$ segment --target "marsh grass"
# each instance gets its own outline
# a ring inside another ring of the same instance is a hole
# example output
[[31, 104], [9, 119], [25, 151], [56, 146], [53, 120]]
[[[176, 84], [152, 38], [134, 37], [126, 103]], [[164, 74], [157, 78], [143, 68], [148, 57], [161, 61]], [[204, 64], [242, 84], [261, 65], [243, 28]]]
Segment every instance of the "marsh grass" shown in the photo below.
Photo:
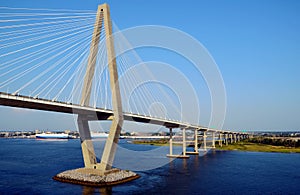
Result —
[[234, 150], [247, 151], [266, 152], [272, 152], [291, 153], [300, 153], [300, 148], [298, 147], [294, 147], [276, 146], [271, 145], [256, 143], [247, 142], [241, 141], [243, 142], [238, 142], [233, 144], [223, 145], [223, 147], [221, 147], [216, 144], [216, 147], [220, 150]]

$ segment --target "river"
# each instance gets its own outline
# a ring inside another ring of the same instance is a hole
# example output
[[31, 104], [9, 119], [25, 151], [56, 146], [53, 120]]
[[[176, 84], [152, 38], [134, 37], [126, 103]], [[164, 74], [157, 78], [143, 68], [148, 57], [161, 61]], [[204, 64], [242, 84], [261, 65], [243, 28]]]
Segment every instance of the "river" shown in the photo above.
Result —
[[[54, 181], [51, 177], [58, 173], [67, 170], [82, 167], [83, 165], [79, 140], [55, 141], [50, 141], [30, 139], [3, 139], [0, 139], [0, 194], [100, 194], [144, 194], [299, 194], [300, 190], [300, 154], [267, 153], [251, 152], [229, 151], [209, 151], [205, 156], [192, 156], [188, 159], [180, 159], [172, 160], [165, 157], [165, 155], [168, 151], [168, 147], [162, 147], [146, 145], [137, 145], [129, 143], [125, 140], [121, 140], [116, 157], [115, 165], [122, 168], [136, 171], [141, 177], [134, 181], [124, 184], [107, 188], [95, 188], [87, 187]], [[96, 140], [95, 147], [99, 157], [104, 144], [104, 140]], [[175, 151], [180, 151], [180, 148], [175, 147]]]

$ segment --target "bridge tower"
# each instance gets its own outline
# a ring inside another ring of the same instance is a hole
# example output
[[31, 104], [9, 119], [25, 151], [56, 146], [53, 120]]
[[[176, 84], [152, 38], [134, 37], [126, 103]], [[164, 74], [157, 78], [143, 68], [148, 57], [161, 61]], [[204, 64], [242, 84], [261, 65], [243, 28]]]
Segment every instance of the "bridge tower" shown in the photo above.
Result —
[[112, 96], [113, 116], [108, 138], [107, 137], [106, 143], [101, 160], [101, 164], [97, 163], [93, 145], [91, 138], [90, 130], [88, 124], [88, 118], [83, 114], [78, 114], [78, 126], [81, 140], [81, 144], [84, 162], [86, 168], [100, 169], [100, 171], [104, 173], [111, 168], [114, 158], [123, 122], [123, 118], [121, 98], [119, 86], [118, 81], [118, 73], [115, 54], [114, 46], [114, 42], [112, 34], [112, 27], [109, 8], [108, 4], [103, 4], [98, 6], [98, 7], [94, 29], [90, 50], [87, 67], [84, 80], [80, 105], [85, 106], [89, 106], [91, 94], [92, 83], [95, 71], [95, 67], [97, 59], [97, 55], [100, 38], [101, 30], [104, 27], [106, 42], [108, 65], [110, 80], [110, 84]]

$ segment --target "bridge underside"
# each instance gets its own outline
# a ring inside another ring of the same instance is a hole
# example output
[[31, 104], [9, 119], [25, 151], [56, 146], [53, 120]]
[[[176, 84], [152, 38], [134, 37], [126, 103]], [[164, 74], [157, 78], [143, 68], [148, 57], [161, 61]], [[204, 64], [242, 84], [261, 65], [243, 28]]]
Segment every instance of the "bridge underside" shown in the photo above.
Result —
[[65, 113], [73, 113], [73, 109], [70, 107], [62, 107], [58, 105], [46, 105], [43, 103], [31, 102], [25, 101], [21, 101], [18, 99], [6, 99], [0, 98], [0, 105], [5, 106], [15, 107], [19, 108], [23, 108], [39, 110], [49, 111]]
[[36, 102], [21, 101], [17, 99], [6, 99], [0, 98], [0, 105], [5, 106], [20, 108], [32, 109], [37, 110], [48, 111], [64, 113], [73, 114], [79, 114], [85, 116], [87, 120], [106, 120], [112, 116], [112, 114], [111, 113], [99, 112], [91, 111], [77, 108], [64, 106], [58, 105], [48, 104]]
[[[1, 93], [0, 100], [0, 105], [5, 106], [30, 109], [38, 110], [55, 112], [71, 114], [77, 114], [85, 117], [85, 120], [91, 121], [96, 120], [113, 120], [113, 115], [112, 111], [106, 111], [98, 109], [92, 108], [83, 107], [79, 105], [69, 104], [62, 102], [58, 102], [40, 99], [35, 99], [30, 97], [24, 96], [15, 96], [8, 94]], [[137, 115], [124, 113], [124, 120], [136, 122], [152, 124], [157, 125], [164, 126], [168, 128], [177, 128], [181, 127], [180, 124], [173, 123], [171, 122]]]

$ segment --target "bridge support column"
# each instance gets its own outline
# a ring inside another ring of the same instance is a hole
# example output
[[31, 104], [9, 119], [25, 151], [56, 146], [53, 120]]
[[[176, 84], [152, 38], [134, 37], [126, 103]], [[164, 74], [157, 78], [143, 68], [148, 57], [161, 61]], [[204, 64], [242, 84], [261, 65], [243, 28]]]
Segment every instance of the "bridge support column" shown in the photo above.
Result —
[[199, 130], [195, 129], [194, 134], [194, 140], [195, 138], [194, 143], [194, 152], [198, 153], [198, 131]]
[[237, 141], [237, 137], [235, 133], [234, 135], [234, 143], [238, 142]]
[[198, 149], [198, 129], [195, 129], [194, 132], [194, 152], [191, 152], [187, 151], [186, 154], [194, 155], [198, 155], [199, 154]]
[[184, 128], [182, 129], [183, 139], [183, 156], [186, 156], [186, 129]]
[[233, 142], [233, 139], [232, 134], [229, 134], [230, 144], [234, 143]]
[[106, 141], [106, 142], [99, 167], [100, 170], [105, 173], [107, 171], [111, 169], [116, 151], [121, 131], [122, 123], [124, 121], [120, 122], [119, 120], [113, 120], [108, 137]]
[[222, 133], [220, 131], [219, 136], [219, 146], [222, 147]]
[[215, 132], [212, 132], [212, 148], [215, 148]]
[[225, 137], [225, 144], [227, 147], [228, 143], [228, 134], [226, 132]]
[[169, 141], [170, 147], [170, 154], [167, 154], [167, 157], [172, 158], [189, 158], [188, 154], [187, 156], [186, 153], [187, 155], [186, 148], [186, 135], [185, 132], [186, 134], [185, 130], [187, 129], [183, 128], [182, 131], [182, 143], [181, 141], [182, 145], [182, 155], [174, 155], [173, 152], [173, 145], [172, 132], [172, 128], [170, 128], [170, 143]]
[[97, 163], [93, 144], [91, 138], [90, 130], [89, 129], [89, 125], [87, 120], [83, 119], [83, 117], [79, 115], [77, 120], [80, 136], [82, 152], [83, 157], [85, 166], [87, 168], [96, 168], [96, 163]]
[[117, 68], [115, 52], [114, 47], [114, 42], [112, 34], [112, 26], [110, 16], [109, 8], [107, 4], [103, 4], [103, 5], [99, 7], [101, 13], [103, 11], [103, 22], [106, 35], [107, 58], [110, 81], [110, 85], [112, 97], [113, 114], [114, 114], [112, 123], [110, 129], [109, 135], [106, 142], [104, 150], [102, 155], [101, 162], [99, 167], [101, 171], [107, 171], [111, 169], [114, 159], [123, 123], [123, 115], [121, 98], [118, 79], [118, 72]]
[[204, 144], [203, 148], [205, 152], [207, 149], [207, 144], [206, 140], [207, 142], [206, 137], [207, 139], [206, 131], [204, 131], [203, 134], [203, 146]]
[[169, 154], [169, 155], [173, 155], [173, 146], [172, 133], [172, 128], [169, 128], [170, 135], [169, 144], [169, 151], [170, 149]]

